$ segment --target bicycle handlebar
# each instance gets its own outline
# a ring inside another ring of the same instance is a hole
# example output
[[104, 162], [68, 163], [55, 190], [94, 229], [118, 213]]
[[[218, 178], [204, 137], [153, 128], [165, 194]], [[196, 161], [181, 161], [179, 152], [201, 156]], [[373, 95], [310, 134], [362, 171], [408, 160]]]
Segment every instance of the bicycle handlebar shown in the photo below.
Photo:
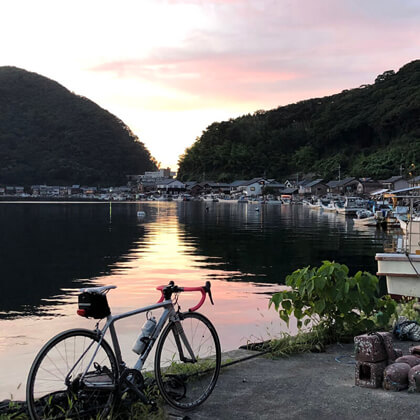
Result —
[[172, 294], [177, 293], [186, 292], [201, 291], [201, 298], [199, 302], [195, 307], [189, 308], [189, 312], [193, 312], [200, 308], [203, 304], [208, 293], [212, 306], [214, 303], [212, 297], [211, 288], [211, 284], [208, 280], [204, 286], [196, 287], [180, 287], [175, 285], [172, 280], [168, 285], [164, 286], [158, 286], [156, 289], [161, 291], [161, 297], [158, 302], [159, 303], [164, 302], [162, 301], [171, 299]]

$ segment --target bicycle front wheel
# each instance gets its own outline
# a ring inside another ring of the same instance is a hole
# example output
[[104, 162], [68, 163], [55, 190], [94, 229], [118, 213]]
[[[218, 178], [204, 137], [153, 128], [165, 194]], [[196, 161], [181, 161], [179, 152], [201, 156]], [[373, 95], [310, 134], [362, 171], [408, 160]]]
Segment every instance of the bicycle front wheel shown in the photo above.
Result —
[[118, 373], [117, 363], [113, 351], [106, 341], [102, 340], [99, 345], [100, 337], [94, 331], [81, 329], [74, 329], [59, 334], [48, 342], [41, 350], [34, 361], [29, 374], [27, 385], [27, 402], [30, 415], [32, 419], [100, 418], [105, 416], [111, 408], [116, 394]]
[[220, 370], [221, 362], [221, 352], [219, 340], [216, 330], [209, 320], [201, 314], [192, 312], [180, 314], [181, 321], [171, 322], [167, 325], [161, 335], [157, 346], [155, 358], [155, 376], [160, 391], [164, 399], [173, 407], [183, 409], [191, 409], [203, 403], [209, 396], [215, 387]]

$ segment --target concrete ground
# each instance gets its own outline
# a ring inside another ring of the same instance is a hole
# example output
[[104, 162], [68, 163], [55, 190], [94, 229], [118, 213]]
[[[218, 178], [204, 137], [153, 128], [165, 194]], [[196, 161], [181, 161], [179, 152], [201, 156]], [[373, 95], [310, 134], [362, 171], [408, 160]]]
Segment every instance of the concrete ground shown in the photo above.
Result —
[[[353, 356], [353, 344], [330, 346], [325, 353], [310, 353], [273, 360], [263, 356], [244, 361], [223, 369], [215, 389], [209, 399], [194, 411], [175, 416], [176, 412], [169, 409], [170, 419], [188, 418], [192, 420], [217, 419], [297, 419], [301, 420], [348, 419], [393, 419], [420, 419], [420, 393], [411, 394], [406, 391], [394, 392], [377, 389], [371, 389], [355, 386], [355, 366]], [[409, 354], [409, 346], [420, 343], [396, 342], [394, 347], [403, 349], [403, 354]], [[235, 354], [235, 358], [245, 357], [252, 353], [238, 350]]]

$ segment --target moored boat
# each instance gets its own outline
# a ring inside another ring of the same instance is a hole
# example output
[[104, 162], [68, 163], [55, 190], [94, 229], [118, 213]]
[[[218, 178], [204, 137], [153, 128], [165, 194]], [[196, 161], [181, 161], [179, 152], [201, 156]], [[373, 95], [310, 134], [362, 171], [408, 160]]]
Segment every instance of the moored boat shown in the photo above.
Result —
[[377, 253], [375, 259], [378, 263], [378, 276], [386, 276], [386, 280], [388, 292], [390, 294], [405, 296], [420, 297], [420, 254], [398, 253]]
[[367, 210], [360, 210], [356, 212], [356, 217], [352, 221], [356, 224], [354, 225], [371, 226], [376, 226], [378, 225], [378, 221], [374, 214], [371, 211]]
[[320, 202], [320, 206], [323, 211], [332, 212], [336, 212], [336, 209], [335, 204], [333, 200], [321, 200]]
[[365, 207], [361, 201], [358, 197], [345, 197], [344, 201], [339, 201], [335, 204], [336, 210], [338, 213], [346, 215], [352, 215], [356, 214], [357, 211], [361, 210], [365, 210]]

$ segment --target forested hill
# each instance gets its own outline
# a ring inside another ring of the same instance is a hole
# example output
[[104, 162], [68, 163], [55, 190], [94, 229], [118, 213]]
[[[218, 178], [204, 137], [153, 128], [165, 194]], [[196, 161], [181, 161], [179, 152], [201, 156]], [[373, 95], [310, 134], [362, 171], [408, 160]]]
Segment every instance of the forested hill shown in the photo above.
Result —
[[365, 85], [331, 96], [303, 101], [268, 111], [258, 111], [253, 114], [210, 125], [190, 148], [180, 157], [178, 177], [183, 180], [201, 180], [203, 176], [208, 180], [228, 181], [234, 179], [246, 179], [264, 175], [279, 179], [294, 173], [315, 173], [325, 178], [336, 179], [340, 164], [341, 175], [366, 176], [381, 178], [399, 174], [401, 165], [407, 173], [413, 163], [420, 169], [420, 59], [406, 65], [397, 72], [388, 71], [378, 76], [373, 84]]
[[146, 170], [154, 170], [156, 165], [148, 150], [122, 121], [86, 98], [75, 95], [59, 84], [35, 73], [12, 67], [0, 67], [0, 184], [23, 185], [42, 183], [53, 185], [83, 184], [96, 185], [120, 185], [126, 183], [125, 174], [142, 173]]

